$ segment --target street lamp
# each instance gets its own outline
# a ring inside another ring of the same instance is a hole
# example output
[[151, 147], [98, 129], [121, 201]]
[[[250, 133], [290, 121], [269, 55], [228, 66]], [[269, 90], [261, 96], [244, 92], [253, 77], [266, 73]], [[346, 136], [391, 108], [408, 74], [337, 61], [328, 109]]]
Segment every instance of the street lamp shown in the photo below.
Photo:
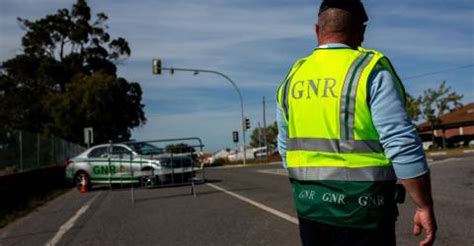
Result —
[[219, 75], [223, 77], [229, 82], [231, 83], [234, 88], [237, 92], [240, 100], [241, 112], [241, 121], [243, 137], [243, 163], [245, 166], [246, 162], [246, 133], [245, 135], [246, 130], [244, 114], [243, 101], [242, 96], [240, 90], [232, 79], [231, 79], [226, 75], [222, 73], [217, 71], [200, 69], [178, 68], [165, 68], [161, 66], [161, 60], [159, 59], [153, 59], [152, 64], [153, 64], [152, 69], [153, 67], [153, 74], [157, 75], [161, 75], [162, 70], [166, 70], [171, 71], [172, 74], [177, 71], [193, 72], [195, 76], [196, 75], [200, 73], [210, 73]]

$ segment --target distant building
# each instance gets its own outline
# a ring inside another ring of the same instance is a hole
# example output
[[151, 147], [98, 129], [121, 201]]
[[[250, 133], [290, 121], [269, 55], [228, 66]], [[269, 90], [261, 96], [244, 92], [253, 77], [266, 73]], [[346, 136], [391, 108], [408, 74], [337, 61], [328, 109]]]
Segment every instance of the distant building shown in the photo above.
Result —
[[220, 159], [224, 159], [228, 160], [228, 156], [232, 153], [230, 149], [223, 149], [225, 150], [221, 150], [207, 157], [204, 162], [206, 163], [204, 164], [212, 164], [216, 162], [216, 161]]
[[[246, 159], [251, 160], [251, 159], [255, 159], [262, 156], [257, 156], [257, 154], [261, 153], [261, 152], [266, 150], [266, 147], [259, 147], [255, 148], [247, 148], [246, 151]], [[243, 160], [244, 156], [243, 153], [243, 147], [240, 147], [238, 151], [234, 152], [228, 156], [228, 159], [231, 161], [236, 161]]]
[[474, 140], [474, 103], [470, 103], [459, 109], [455, 110], [440, 117], [440, 123], [433, 130], [430, 122], [425, 122], [417, 126], [417, 129], [424, 143], [425, 149], [429, 147], [433, 139], [438, 147], [446, 146], [446, 147], [469, 146], [470, 142]]
[[[204, 158], [204, 163], [207, 164], [213, 164], [222, 159], [233, 162], [243, 160], [243, 148], [242, 146], [237, 149], [227, 149], [221, 150], [215, 153], [210, 156], [206, 156], [206, 158]], [[266, 156], [266, 147], [263, 147], [251, 148], [250, 147], [246, 149], [246, 159], [249, 160], [263, 158]], [[274, 152], [273, 150], [270, 150], [270, 154]]]

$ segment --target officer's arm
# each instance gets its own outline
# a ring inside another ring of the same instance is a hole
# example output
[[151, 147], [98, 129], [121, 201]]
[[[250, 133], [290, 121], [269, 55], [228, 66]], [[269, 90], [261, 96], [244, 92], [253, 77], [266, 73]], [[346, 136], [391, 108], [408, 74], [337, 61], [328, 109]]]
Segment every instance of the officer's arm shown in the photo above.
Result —
[[400, 179], [400, 181], [404, 186], [413, 200], [416, 206], [421, 209], [430, 210], [433, 208], [433, 202], [431, 192], [431, 185], [429, 172], [419, 177], [414, 178], [410, 179]]
[[[374, 125], [379, 133], [380, 139], [386, 154], [391, 160], [395, 171], [402, 184], [404, 185], [417, 207], [414, 218], [414, 232], [417, 236], [422, 230], [426, 232], [424, 240], [420, 242], [420, 245], [431, 245], [434, 240], [436, 229], [436, 223], [433, 210], [433, 202], [431, 194], [430, 177], [429, 170], [423, 150], [421, 141], [418, 136], [415, 128], [405, 108], [403, 87], [396, 74], [393, 74], [393, 69], [384, 69], [391, 65], [384, 64], [375, 70], [370, 79], [369, 105], [371, 109]], [[387, 59], [381, 62], [388, 62]]]
[[437, 226], [434, 213], [432, 196], [431, 191], [430, 177], [429, 172], [419, 177], [410, 179], [400, 180], [400, 181], [404, 186], [413, 200], [416, 206], [416, 210], [414, 218], [414, 229], [413, 231], [414, 235], [419, 235], [423, 230], [425, 233], [425, 237], [420, 243], [420, 245], [432, 245], [435, 239], [436, 232]]
[[384, 149], [386, 155], [391, 161], [396, 174], [399, 179], [409, 179], [421, 176], [429, 172], [429, 170], [423, 149], [422, 142], [417, 133], [416, 128], [413, 124], [406, 110], [405, 105], [403, 87], [395, 74], [394, 76], [386, 67], [389, 65], [377, 65], [374, 71], [369, 78], [369, 96], [368, 101], [374, 125], [379, 135], [379, 139]]
[[277, 110], [276, 114], [278, 129], [277, 143], [278, 147], [278, 151], [280, 155], [282, 158], [282, 164], [285, 169], [286, 167], [286, 152], [287, 144], [286, 144], [288, 136], [288, 128], [286, 120], [283, 118], [285, 117], [283, 111], [277, 102]]

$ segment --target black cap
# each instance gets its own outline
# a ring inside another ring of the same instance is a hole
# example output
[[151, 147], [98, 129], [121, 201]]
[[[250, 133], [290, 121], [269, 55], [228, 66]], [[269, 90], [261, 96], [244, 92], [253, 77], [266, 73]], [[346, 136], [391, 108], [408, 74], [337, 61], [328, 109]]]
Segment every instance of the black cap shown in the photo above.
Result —
[[363, 23], [364, 23], [368, 21], [368, 17], [363, 5], [361, 1], [359, 0], [323, 0], [320, 7], [319, 11], [318, 16], [323, 12], [331, 8], [337, 8], [345, 10], [349, 12]]

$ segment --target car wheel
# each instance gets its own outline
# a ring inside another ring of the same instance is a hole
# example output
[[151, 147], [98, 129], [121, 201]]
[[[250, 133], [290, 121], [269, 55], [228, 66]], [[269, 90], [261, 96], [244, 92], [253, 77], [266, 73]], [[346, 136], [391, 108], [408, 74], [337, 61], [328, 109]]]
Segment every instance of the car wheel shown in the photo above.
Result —
[[[143, 187], [150, 187], [155, 185], [156, 183], [156, 181], [153, 175], [145, 175], [140, 177], [140, 182]], [[152, 168], [150, 167], [146, 167], [142, 169], [142, 172], [148, 172], [152, 171]]]
[[149, 176], [144, 176], [140, 179], [143, 179], [141, 180], [142, 186], [147, 187], [152, 187], [156, 185], [156, 176], [151, 176], [151, 175]]
[[76, 173], [74, 180], [75, 186], [79, 191], [82, 185], [82, 180], [84, 177], [86, 184], [87, 190], [91, 190], [92, 185], [91, 184], [89, 175], [85, 172], [83, 171], [79, 171], [81, 172]]

